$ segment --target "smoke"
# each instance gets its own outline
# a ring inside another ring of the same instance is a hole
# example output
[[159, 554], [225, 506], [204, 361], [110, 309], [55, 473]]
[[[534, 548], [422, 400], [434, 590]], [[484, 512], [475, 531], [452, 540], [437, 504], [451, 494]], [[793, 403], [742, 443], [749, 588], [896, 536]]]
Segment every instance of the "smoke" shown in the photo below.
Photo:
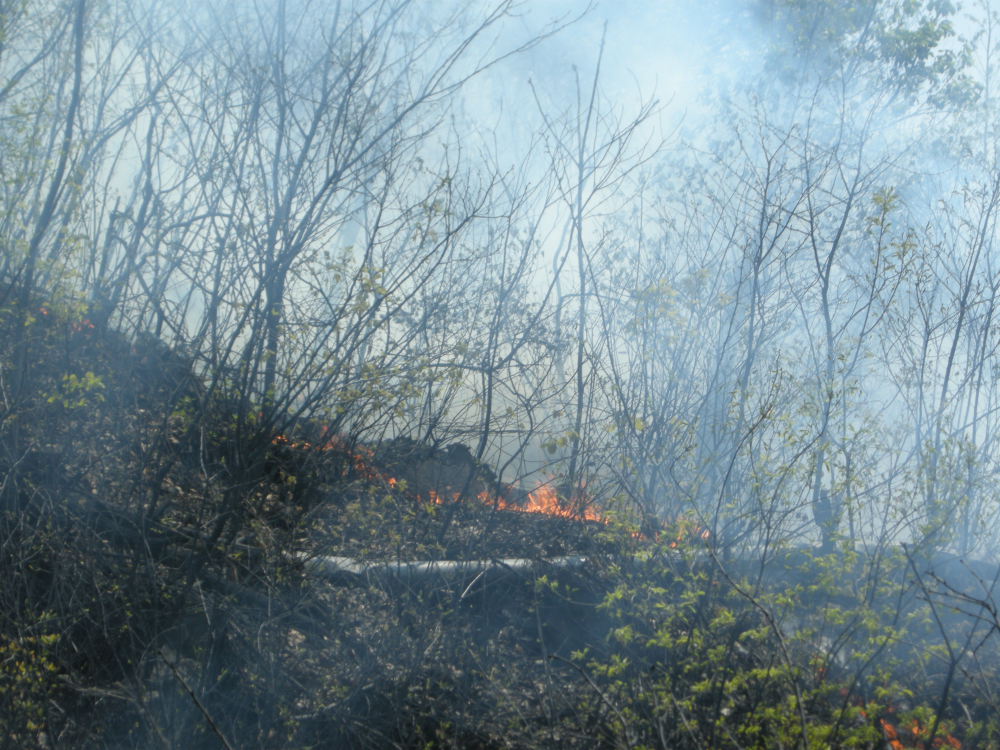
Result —
[[499, 43], [510, 46], [560, 27], [565, 28], [523, 53], [507, 59], [471, 83], [463, 93], [463, 111], [473, 128], [501, 134], [502, 148], [513, 163], [524, 153], [543, 122], [535, 96], [546, 110], [557, 113], [573, 107], [579, 90], [590, 88], [603, 45], [600, 81], [601, 95], [633, 115], [639, 103], [654, 98], [664, 105], [659, 119], [663, 131], [691, 139], [702, 133], [719, 100], [725, 100], [734, 90], [761, 72], [768, 35], [747, 3], [739, 0], [712, 0], [706, 3], [668, 2], [646, 3], [634, 0], [611, 3], [588, 3], [577, 0], [543, 0], [522, 5], [516, 18], [505, 25]]
[[[158, 733], [171, 716], [188, 728], [226, 716], [215, 734], [252, 740], [284, 727], [287, 745], [346, 746], [368, 716], [404, 747], [458, 726], [474, 735], [472, 702], [462, 716], [433, 714], [443, 684], [451, 702], [475, 695], [477, 711], [507, 690], [479, 678], [523, 659], [518, 678], [555, 746], [562, 718], [604, 715], [606, 738], [637, 716], [619, 745], [716, 747], [722, 718], [796, 694], [781, 745], [805, 744], [811, 706], [834, 715], [829, 696], [845, 691], [836, 726], [899, 744], [901, 696], [921, 694], [911, 734], [932, 746], [952, 679], [974, 640], [961, 618], [937, 618], [935, 643], [947, 643], [947, 675], [931, 688], [887, 687], [870, 666], [885, 649], [916, 664], [894, 627], [924, 606], [964, 604], [992, 629], [997, 613], [981, 566], [959, 592], [934, 583], [925, 568], [942, 559], [995, 555], [1000, 530], [1000, 270], [995, 259], [1000, 186], [998, 119], [990, 88], [996, 18], [963, 20], [977, 48], [952, 33], [950, 3], [210, 2], [189, 9], [155, 1], [76, 0], [71, 24], [57, 3], [0, 17], [0, 676], [13, 681], [22, 654], [51, 650], [17, 683], [20, 736], [28, 737], [60, 668], [93, 700], [132, 700], [104, 683], [154, 685], [115, 731], [135, 739]], [[694, 717], [705, 686], [688, 677], [731, 668], [777, 683]], [[825, 565], [835, 573], [784, 612], [762, 600], [783, 553], [808, 587]], [[663, 664], [680, 664], [703, 632], [703, 663], [657, 684], [679, 690], [670, 706], [649, 705]], [[558, 599], [580, 585], [596, 636], [584, 636]], [[395, 571], [421, 571], [442, 585], [424, 600]], [[325, 585], [301, 562], [328, 562]], [[744, 746], [763, 723], [749, 713]], [[850, 602], [850, 615], [813, 605]], [[564, 619], [554, 631], [540, 606]]]

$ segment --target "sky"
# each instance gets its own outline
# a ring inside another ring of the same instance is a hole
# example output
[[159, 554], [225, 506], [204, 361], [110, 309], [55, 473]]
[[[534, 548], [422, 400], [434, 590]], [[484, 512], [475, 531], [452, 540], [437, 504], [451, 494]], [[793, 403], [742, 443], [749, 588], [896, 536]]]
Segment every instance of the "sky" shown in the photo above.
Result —
[[[557, 19], [579, 19], [529, 51], [504, 61], [466, 91], [465, 108], [469, 116], [483, 125], [512, 128], [510, 139], [520, 141], [538, 126], [538, 112], [528, 89], [529, 80], [552, 112], [572, 105], [575, 95], [575, 64], [585, 87], [592, 81], [606, 24], [606, 38], [601, 73], [601, 88], [607, 100], [629, 113], [638, 109], [639, 103], [654, 97], [663, 105], [661, 120], [665, 130], [696, 129], [700, 114], [707, 111], [707, 97], [728, 89], [734, 81], [759, 65], [760, 36], [755, 23], [746, 11], [747, 0], [619, 0], [594, 3], [588, 12], [586, 0], [530, 0], [521, 6], [519, 17], [506, 24], [501, 45], [529, 39]], [[515, 107], [514, 117], [500, 118], [501, 110], [510, 115]]]

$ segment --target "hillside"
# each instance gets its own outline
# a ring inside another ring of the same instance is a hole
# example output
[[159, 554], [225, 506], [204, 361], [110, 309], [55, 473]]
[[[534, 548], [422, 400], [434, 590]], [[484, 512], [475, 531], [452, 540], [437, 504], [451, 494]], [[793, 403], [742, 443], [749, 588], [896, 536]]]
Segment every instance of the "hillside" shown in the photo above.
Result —
[[894, 750], [1000, 750], [1000, 100], [1000, 14], [989, 0], [662, 0], [9, 0], [0, 3], [0, 750], [459, 750]]
[[[541, 513], [527, 493], [495, 489], [495, 475], [458, 444], [440, 450], [405, 439], [374, 446], [348, 444], [309, 424], [296, 435], [256, 435], [243, 445], [228, 430], [230, 404], [210, 397], [182, 356], [150, 339], [133, 343], [49, 305], [32, 324], [29, 357], [32, 393], [5, 422], [0, 701], [7, 747], [419, 747], [498, 748], [638, 746], [658, 741], [669, 747], [732, 747], [801, 739], [803, 726], [816, 746], [873, 748], [896, 742], [914, 748], [932, 731], [938, 744], [990, 747], [995, 707], [990, 690], [996, 663], [996, 609], [967, 575], [964, 601], [890, 550], [876, 557], [773, 551], [764, 579], [753, 561], [722, 562], [705, 553], [703, 532], [682, 521], [645, 532], [612, 513], [585, 520], [556, 505]], [[256, 450], [260, 458], [253, 482], [231, 470], [232, 452]], [[966, 619], [941, 614], [957, 602], [980, 618], [974, 633]]]

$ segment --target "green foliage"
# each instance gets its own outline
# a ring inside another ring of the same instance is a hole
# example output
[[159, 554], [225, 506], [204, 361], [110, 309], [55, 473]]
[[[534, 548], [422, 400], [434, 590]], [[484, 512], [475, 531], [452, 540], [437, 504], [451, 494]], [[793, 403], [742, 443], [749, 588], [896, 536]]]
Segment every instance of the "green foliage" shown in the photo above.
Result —
[[978, 89], [966, 73], [971, 63], [971, 46], [956, 34], [954, 19], [960, 8], [947, 0], [866, 0], [859, 2], [844, 0], [757, 0], [758, 14], [779, 33], [772, 51], [772, 62], [788, 76], [809, 66], [816, 66], [821, 71], [852, 72], [861, 64], [871, 66], [876, 79], [898, 95], [940, 106], [961, 104], [975, 96]]
[[[605, 728], [615, 744], [667, 748], [875, 748], [891, 742], [893, 749], [926, 746], [936, 725], [935, 747], [960, 747], [962, 734], [951, 720], [938, 721], [947, 650], [925, 604], [913, 603], [903, 555], [868, 560], [848, 549], [821, 558], [799, 552], [778, 554], [767, 578], [705, 555], [690, 541], [698, 537], [682, 530], [679, 541], [673, 531], [664, 534], [675, 541], [647, 548], [642, 564], [615, 569], [616, 584], [601, 604], [612, 622], [605, 654], [577, 653], [573, 657], [589, 676], [596, 697], [615, 709]], [[989, 716], [989, 706], [966, 687], [961, 699], [967, 714], [985, 717], [964, 727], [967, 738], [988, 747], [997, 729], [996, 716]], [[967, 630], [967, 620], [949, 623], [947, 638], [958, 638]], [[990, 656], [980, 666], [996, 670]], [[595, 695], [585, 699], [586, 708], [593, 709]]]
[[44, 735], [49, 707], [49, 698], [53, 689], [57, 668], [52, 656], [52, 647], [58, 639], [58, 635], [31, 636], [12, 638], [0, 634], [0, 712], [5, 734], [22, 749], [45, 747]]
[[50, 404], [58, 402], [66, 409], [73, 409], [84, 408], [90, 404], [102, 402], [104, 398], [101, 392], [105, 388], [101, 376], [95, 375], [92, 371], [87, 371], [82, 378], [73, 373], [63, 376], [61, 392], [47, 396], [46, 401]]

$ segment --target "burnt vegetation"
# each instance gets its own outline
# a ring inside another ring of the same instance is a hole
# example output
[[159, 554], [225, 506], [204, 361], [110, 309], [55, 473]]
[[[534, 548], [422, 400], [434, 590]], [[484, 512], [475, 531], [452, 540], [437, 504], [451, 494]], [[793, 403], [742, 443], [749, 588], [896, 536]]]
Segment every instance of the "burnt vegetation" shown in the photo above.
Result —
[[735, 10], [760, 64], [707, 105], [695, 130], [656, 136], [666, 112], [656, 101], [614, 102], [602, 90], [605, 47], [582, 51], [593, 72], [571, 69], [569, 96], [541, 77], [520, 89], [515, 113], [526, 142], [504, 146], [476, 118], [471, 86], [511, 75], [510, 62], [575, 29], [571, 16], [513, 43], [515, 3], [220, 1], [0, 0], [0, 749], [401, 748], [858, 749], [1000, 748], [998, 355], [996, 218], [1000, 193], [994, 65], [1000, 18], [986, 1], [962, 14], [948, 1], [749, 1]]

